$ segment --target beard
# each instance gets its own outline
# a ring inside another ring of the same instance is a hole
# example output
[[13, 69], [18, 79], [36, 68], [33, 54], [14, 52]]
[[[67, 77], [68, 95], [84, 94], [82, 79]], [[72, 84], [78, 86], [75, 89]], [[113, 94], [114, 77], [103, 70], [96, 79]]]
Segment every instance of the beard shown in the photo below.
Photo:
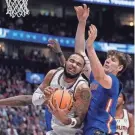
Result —
[[72, 74], [67, 72], [66, 68], [66, 64], [64, 68], [64, 73], [65, 77], [69, 78], [70, 79], [74, 79], [79, 77], [81, 73], [82, 72], [80, 72], [76, 74]]

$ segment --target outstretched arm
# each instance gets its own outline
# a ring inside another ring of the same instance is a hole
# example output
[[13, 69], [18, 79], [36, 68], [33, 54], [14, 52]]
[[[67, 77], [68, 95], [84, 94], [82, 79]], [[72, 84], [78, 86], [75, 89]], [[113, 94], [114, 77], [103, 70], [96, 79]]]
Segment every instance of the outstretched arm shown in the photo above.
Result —
[[97, 35], [97, 30], [95, 26], [93, 25], [92, 24], [89, 28], [88, 34], [89, 36], [87, 42], [87, 51], [88, 55], [91, 65], [93, 75], [95, 80], [97, 80], [100, 84], [101, 85], [105, 88], [108, 89], [110, 89], [112, 85], [112, 78], [108, 75], [106, 75], [103, 67], [99, 60], [99, 58], [98, 58], [92, 43], [91, 42], [92, 39], [94, 41], [96, 39]]
[[51, 81], [54, 75], [57, 70], [50, 70], [45, 77], [43, 81], [39, 86], [35, 92], [34, 93], [32, 97], [32, 102], [35, 106], [40, 105], [44, 104], [42, 103], [47, 104], [49, 99], [50, 99], [51, 95], [54, 91], [55, 89], [51, 87], [50, 86]]
[[0, 102], [0, 107], [1, 105], [8, 106], [25, 106], [33, 104], [32, 103], [32, 95], [21, 95], [17, 96], [11, 97], [5, 99], [1, 99]]
[[48, 45], [52, 50], [52, 51], [56, 53], [57, 56], [61, 66], [64, 67], [65, 65], [66, 60], [62, 51], [59, 43], [55, 40], [49, 40], [48, 43], [49, 41]]
[[85, 52], [85, 32], [86, 22], [89, 15], [89, 7], [88, 9], [85, 3], [83, 8], [82, 6], [74, 7], [74, 8], [76, 12], [78, 20], [78, 25], [76, 33], [75, 42], [75, 52], [78, 53], [79, 53], [84, 56], [84, 57], [86, 64], [84, 68], [84, 71], [83, 72], [87, 78], [89, 78], [91, 70], [91, 68], [89, 60]]

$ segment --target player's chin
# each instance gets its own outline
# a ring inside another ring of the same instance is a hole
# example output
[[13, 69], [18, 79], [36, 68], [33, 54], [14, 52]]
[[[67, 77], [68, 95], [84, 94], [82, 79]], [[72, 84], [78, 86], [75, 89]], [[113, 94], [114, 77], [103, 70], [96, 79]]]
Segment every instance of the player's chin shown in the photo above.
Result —
[[105, 73], [109, 73], [109, 69], [105, 68], [104, 69]]
[[77, 73], [69, 71], [68, 70], [68, 74], [73, 75], [75, 75]]

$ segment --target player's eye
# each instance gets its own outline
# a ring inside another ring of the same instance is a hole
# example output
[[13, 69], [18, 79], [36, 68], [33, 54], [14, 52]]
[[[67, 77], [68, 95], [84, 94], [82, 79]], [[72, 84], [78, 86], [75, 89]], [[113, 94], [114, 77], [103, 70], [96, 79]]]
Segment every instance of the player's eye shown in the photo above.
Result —
[[81, 67], [83, 66], [79, 63], [77, 63], [77, 66]]
[[71, 59], [69, 61], [72, 63], [75, 61]]
[[114, 62], [116, 62], [116, 59], [114, 58], [110, 59]]

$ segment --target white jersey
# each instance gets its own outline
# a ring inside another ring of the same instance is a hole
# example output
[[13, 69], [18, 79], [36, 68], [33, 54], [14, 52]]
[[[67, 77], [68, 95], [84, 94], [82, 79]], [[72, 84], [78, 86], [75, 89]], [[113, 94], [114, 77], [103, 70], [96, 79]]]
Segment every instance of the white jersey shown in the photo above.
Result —
[[[54, 87], [67, 90], [73, 94], [75, 93], [76, 88], [80, 85], [84, 83], [87, 83], [87, 81], [80, 75], [74, 84], [71, 85], [71, 84], [66, 83], [63, 79], [63, 75], [64, 71], [63, 73], [64, 69], [62, 68], [60, 69], [58, 69], [58, 70], [54, 75], [51, 81], [50, 86], [53, 87]], [[66, 126], [58, 120], [54, 117], [56, 116], [52, 116], [51, 126], [52, 126], [53, 131], [50, 131], [50, 135], [82, 135], [82, 126], [79, 128], [70, 128]], [[75, 114], [72, 108], [68, 115], [70, 118], [75, 116], [73, 115]]]
[[116, 120], [117, 125], [116, 123], [117, 127], [115, 135], [130, 135], [128, 133], [129, 123], [129, 119], [127, 110], [123, 109], [123, 118], [119, 119], [116, 119]]

